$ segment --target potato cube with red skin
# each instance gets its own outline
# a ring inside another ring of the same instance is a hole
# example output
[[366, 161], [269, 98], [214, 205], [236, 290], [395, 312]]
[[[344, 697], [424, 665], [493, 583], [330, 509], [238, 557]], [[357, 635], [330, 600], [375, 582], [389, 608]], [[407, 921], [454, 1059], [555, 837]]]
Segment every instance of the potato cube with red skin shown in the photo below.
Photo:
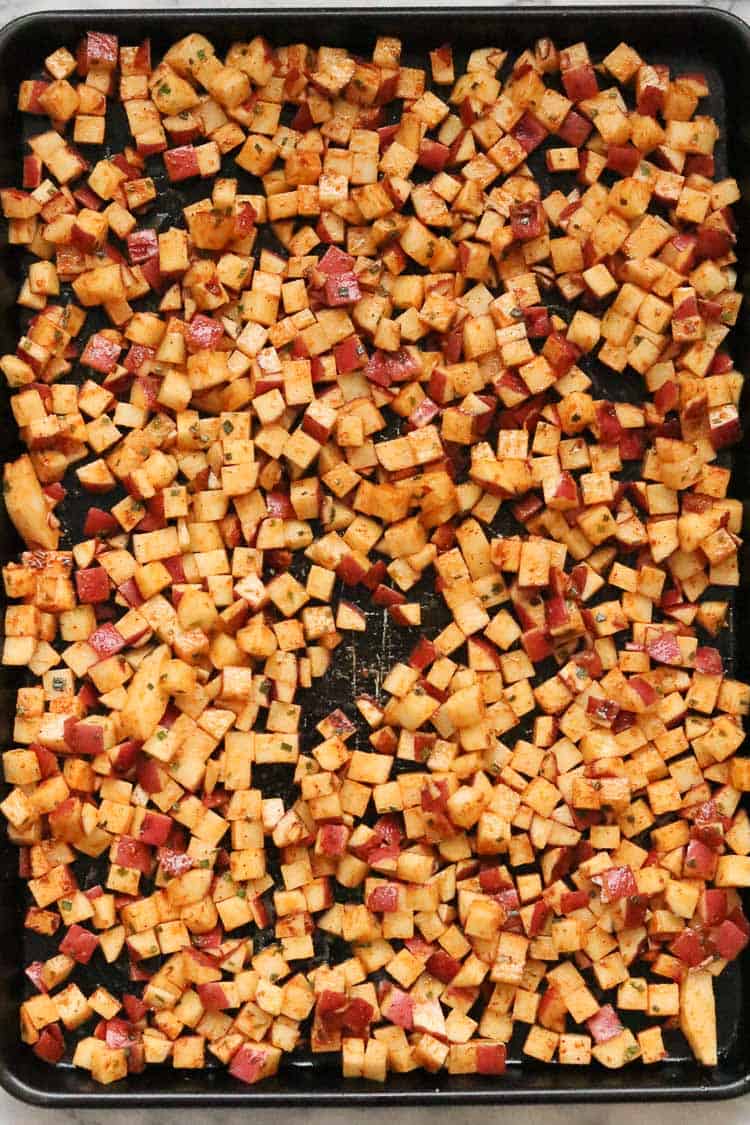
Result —
[[258, 1043], [247, 1043], [240, 1047], [233, 1057], [228, 1070], [232, 1076], [247, 1084], [254, 1084], [264, 1078], [269, 1077], [277, 1072], [281, 1056], [281, 1051], [266, 1044]]
[[80, 602], [88, 604], [95, 604], [107, 601], [110, 593], [110, 585], [107, 573], [102, 567], [93, 567], [77, 571], [75, 575], [76, 591]]
[[68, 931], [60, 945], [60, 952], [68, 954], [80, 963], [87, 964], [100, 944], [97, 936], [75, 923]]

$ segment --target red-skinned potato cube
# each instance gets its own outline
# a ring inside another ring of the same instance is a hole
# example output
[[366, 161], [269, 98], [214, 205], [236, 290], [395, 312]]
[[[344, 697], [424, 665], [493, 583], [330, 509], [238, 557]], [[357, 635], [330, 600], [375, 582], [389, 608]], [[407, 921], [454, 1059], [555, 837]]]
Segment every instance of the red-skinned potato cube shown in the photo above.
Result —
[[65, 721], [64, 735], [66, 743], [76, 754], [95, 757], [102, 753], [104, 748], [103, 729], [98, 723], [78, 721], [74, 715]]
[[366, 1036], [367, 1029], [372, 1020], [374, 1010], [371, 1004], [360, 997], [354, 997], [347, 1005], [340, 1017], [342, 1029], [354, 1036], [361, 1037]]
[[528, 154], [532, 152], [548, 137], [548, 131], [528, 109], [513, 128], [511, 134]]
[[440, 407], [433, 401], [429, 397], [425, 396], [418, 405], [411, 413], [408, 420], [410, 425], [417, 429], [430, 424], [437, 418], [440, 413]]
[[459, 972], [461, 968], [461, 962], [451, 956], [443, 950], [438, 950], [429, 957], [426, 964], [427, 971], [444, 984], [449, 984]]
[[119, 866], [140, 871], [144, 875], [150, 874], [152, 866], [152, 854], [147, 844], [140, 840], [127, 836], [123, 836], [118, 839], [115, 849], [114, 862]]
[[129, 260], [132, 265], [142, 264], [150, 258], [158, 255], [158, 239], [156, 231], [152, 229], [144, 229], [128, 233], [126, 240]]
[[501, 1075], [505, 1073], [507, 1052], [504, 1044], [478, 1044], [476, 1050], [476, 1063], [477, 1073], [485, 1075]]
[[742, 929], [729, 919], [725, 919], [711, 934], [711, 940], [719, 956], [729, 960], [734, 960], [747, 945], [750, 938]]
[[138, 834], [139, 841], [151, 846], [162, 846], [167, 842], [172, 826], [171, 818], [163, 814], [148, 810], [144, 815]]
[[687, 927], [678, 936], [669, 947], [670, 952], [680, 961], [689, 967], [696, 967], [702, 963], [708, 955], [703, 943], [701, 935], [694, 929]]
[[234, 1055], [229, 1066], [229, 1071], [232, 1076], [248, 1084], [253, 1084], [259, 1081], [265, 1074], [268, 1062], [268, 1049], [262, 1046], [245, 1043]]
[[103, 205], [103, 201], [89, 186], [84, 184], [76, 188], [73, 194], [75, 199], [81, 206], [93, 211], [99, 211]]
[[148, 156], [165, 152], [167, 148], [167, 144], [166, 137], [162, 128], [158, 127], [138, 135], [135, 139], [137, 152], [142, 156]]
[[595, 71], [591, 64], [586, 63], [564, 71], [561, 76], [566, 95], [575, 103], [595, 97], [598, 92], [598, 85]]
[[107, 573], [102, 567], [93, 567], [79, 570], [75, 574], [76, 589], [79, 601], [86, 604], [95, 604], [107, 601], [109, 597], [110, 585]]
[[117, 653], [125, 647], [125, 641], [123, 637], [111, 623], [105, 622], [94, 631], [88, 638], [88, 643], [102, 660]]
[[675, 634], [665, 631], [649, 640], [647, 646], [648, 653], [652, 660], [660, 664], [673, 665], [680, 664], [682, 659], [681, 651]]
[[201, 314], [196, 314], [190, 323], [187, 336], [188, 346], [191, 351], [206, 350], [215, 350], [224, 335], [223, 325], [218, 321]]
[[251, 234], [255, 226], [257, 218], [257, 214], [253, 206], [248, 202], [243, 202], [237, 206], [236, 211], [234, 225], [235, 236], [239, 238], [245, 237]]
[[384, 1018], [395, 1025], [406, 1030], [411, 1030], [413, 1026], [414, 1002], [410, 994], [394, 986], [390, 986], [380, 998], [381, 1011]]
[[362, 295], [356, 275], [352, 272], [332, 275], [327, 278], [324, 288], [325, 302], [328, 307], [338, 307], [353, 303], [360, 300]]
[[37, 156], [32, 154], [24, 157], [23, 166], [23, 176], [22, 185], [24, 189], [31, 190], [38, 188], [42, 180], [42, 160]]
[[631, 868], [627, 865], [609, 868], [594, 878], [601, 888], [601, 900], [605, 903], [617, 902], [622, 898], [637, 894], [637, 885]]
[[550, 643], [549, 635], [546, 629], [536, 627], [526, 630], [523, 634], [521, 638], [522, 645], [529, 659], [534, 663], [540, 662], [552, 654], [552, 647]]
[[523, 309], [528, 338], [545, 338], [551, 334], [552, 330], [552, 325], [548, 309], [544, 306], [533, 306]]
[[208, 982], [197, 985], [197, 991], [203, 1007], [208, 1011], [218, 1011], [231, 1007], [231, 1002], [222, 986], [220, 982]]
[[709, 424], [711, 444], [716, 451], [739, 442], [742, 437], [742, 430], [738, 410], [732, 403], [712, 408], [709, 412]]
[[180, 182], [186, 179], [200, 175], [200, 170], [195, 147], [191, 144], [164, 151], [164, 162], [168, 177], [171, 182]]
[[115, 369], [122, 347], [101, 334], [97, 333], [89, 338], [80, 359], [80, 363], [104, 374], [108, 374]]
[[136, 763], [141, 744], [133, 740], [126, 740], [113, 750], [112, 764], [115, 772], [121, 774], [126, 773], [133, 768]]
[[417, 669], [421, 672], [431, 664], [438, 657], [438, 652], [433, 642], [423, 636], [419, 640], [409, 656], [409, 662], [410, 666]]
[[561, 911], [565, 915], [584, 908], [588, 906], [589, 900], [588, 892], [584, 890], [566, 892], [561, 895], [560, 904]]
[[373, 594], [372, 600], [374, 604], [389, 608], [395, 605], [405, 604], [406, 600], [405, 596], [399, 592], [383, 584], [379, 584], [376, 588]]
[[335, 246], [330, 246], [317, 265], [317, 270], [327, 276], [336, 276], [353, 272], [355, 263], [355, 259], [350, 255]]
[[180, 116], [163, 118], [162, 124], [169, 136], [170, 141], [177, 147], [190, 144], [201, 136], [201, 132], [198, 119], [186, 113], [187, 120], [183, 120]]
[[46, 1026], [40, 1033], [38, 1041], [33, 1045], [33, 1051], [36, 1056], [46, 1062], [54, 1065], [60, 1062], [65, 1052], [65, 1042], [59, 1023], [54, 1023]]
[[104, 1032], [104, 1039], [108, 1047], [112, 1049], [129, 1049], [139, 1043], [141, 1036], [141, 1029], [133, 1027], [126, 1019], [114, 1018], [106, 1021]]
[[342, 374], [361, 369], [367, 366], [368, 358], [367, 350], [358, 336], [354, 335], [336, 345], [334, 349], [337, 371]]
[[53, 753], [45, 747], [35, 743], [31, 748], [36, 755], [42, 781], [43, 780], [60, 772], [57, 763], [57, 759]]
[[371, 890], [367, 898], [367, 907], [374, 912], [390, 913], [398, 910], [399, 900], [399, 892], [397, 884], [386, 884], [379, 884]]
[[316, 853], [331, 857], [337, 857], [344, 854], [350, 833], [347, 825], [325, 824], [318, 829], [315, 848]]
[[569, 145], [573, 147], [580, 148], [588, 138], [593, 128], [592, 124], [586, 117], [571, 108], [557, 131], [557, 135]]
[[713, 878], [716, 872], [718, 857], [716, 852], [698, 839], [691, 839], [688, 844], [685, 852], [684, 867], [684, 874], [686, 878], [697, 878], [709, 880]]
[[145, 364], [154, 359], [156, 352], [154, 348], [145, 345], [137, 344], [133, 344], [124, 358], [122, 362], [126, 370], [133, 374], [143, 373], [141, 370]]
[[728, 907], [727, 891], [722, 888], [706, 888], [700, 896], [697, 909], [698, 915], [705, 926], [717, 926], [726, 918]]
[[136, 776], [139, 784], [148, 794], [161, 792], [166, 783], [166, 775], [155, 759], [143, 754], [138, 757], [136, 764]]
[[531, 916], [528, 932], [529, 937], [534, 937], [543, 933], [545, 929], [551, 910], [544, 902], [539, 901], [534, 904]]
[[510, 224], [514, 238], [520, 241], [529, 241], [537, 238], [541, 235], [544, 225], [543, 211], [540, 203], [536, 200], [531, 200], [526, 202], [512, 205], [510, 212]]
[[420, 144], [418, 159], [418, 165], [435, 173], [442, 171], [446, 165], [450, 155], [450, 151], [449, 147], [441, 143], [425, 137]]
[[695, 236], [695, 255], [698, 261], [709, 259], [717, 259], [728, 253], [732, 246], [732, 236], [728, 231], [704, 225], [698, 228], [697, 236]]
[[644, 65], [639, 68], [636, 77], [636, 104], [638, 113], [645, 116], [655, 116], [663, 108], [665, 95], [669, 82], [669, 71], [667, 67], [659, 65], [655, 66]]
[[59, 946], [59, 951], [71, 957], [76, 961], [82, 964], [88, 964], [99, 944], [99, 938], [90, 931], [77, 924], [72, 924]]
[[78, 48], [77, 57], [79, 74], [86, 76], [91, 68], [109, 71], [113, 71], [117, 68], [119, 52], [117, 37], [110, 34], [92, 31], [87, 33]]
[[607, 148], [607, 168], [625, 177], [632, 175], [642, 159], [641, 153], [631, 144], [620, 145], [610, 144]]
[[119, 530], [119, 525], [114, 516], [104, 510], [92, 507], [88, 510], [84, 526], [84, 535], [88, 537], [103, 536], [111, 534]]
[[51, 83], [40, 80], [27, 80], [21, 82], [18, 97], [18, 109], [23, 112], [39, 115], [46, 115], [45, 110], [39, 99], [43, 96]]
[[149, 1007], [138, 997], [129, 993], [124, 993], [122, 997], [123, 1006], [128, 1018], [131, 1022], [136, 1023], [145, 1017]]
[[588, 1030], [597, 1044], [606, 1042], [620, 1034], [623, 1028], [617, 1013], [611, 1004], [605, 1004], [595, 1014], [585, 1021]]

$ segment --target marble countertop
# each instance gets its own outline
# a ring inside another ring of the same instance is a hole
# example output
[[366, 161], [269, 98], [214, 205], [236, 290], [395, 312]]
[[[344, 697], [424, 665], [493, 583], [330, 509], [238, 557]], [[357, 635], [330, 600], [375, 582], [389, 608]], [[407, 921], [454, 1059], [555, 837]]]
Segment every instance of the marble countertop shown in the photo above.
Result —
[[[576, 1125], [683, 1125], [693, 1111], [699, 1112], [701, 1125], [750, 1125], [750, 1100], [750, 1096], [728, 1102], [684, 1104], [647, 1104], [562, 1107], [512, 1107], [513, 1125], [568, 1125], [571, 1113], [575, 1114]], [[110, 10], [119, 8], [174, 9], [201, 7], [200, 0], [133, 0], [129, 3], [113, 3], [103, 0], [0, 0], [0, 25], [33, 10], [101, 9]], [[97, 1125], [101, 1121], [111, 1125], [151, 1125], [176, 1125], [187, 1120], [194, 1122], [207, 1111], [197, 1108], [189, 1113], [182, 1110], [68, 1110], [64, 1116], [74, 1125]], [[441, 1108], [404, 1108], [367, 1111], [368, 1125], [383, 1125], [395, 1116], [401, 1125], [438, 1125], [460, 1115], [461, 1125], [480, 1125], [493, 1111], [485, 1107]], [[23, 1105], [0, 1090], [0, 1125], [45, 1125], [63, 1114]], [[224, 8], [252, 7], [259, 9], [278, 7], [306, 9], [314, 5], [312, 0], [221, 0]], [[305, 1125], [344, 1125], [352, 1116], [351, 1111], [342, 1109], [311, 1109], [304, 1111]], [[303, 1111], [265, 1109], [258, 1112], [264, 1125], [296, 1125], [302, 1121]], [[488, 7], [519, 7], [514, 3], [497, 0], [428, 0], [432, 8]], [[702, 0], [704, 5], [732, 12], [750, 24], [750, 0]], [[247, 1120], [247, 1110], [208, 1110], [209, 1117], [221, 1115], [223, 1125], [239, 1125]], [[394, 7], [406, 0], [363, 0], [370, 6]], [[356, 7], [345, 0], [325, 0], [325, 7]], [[535, 5], [556, 6], [558, 0], [534, 0]], [[682, 0], [671, 0], [673, 7], [682, 6]], [[566, 0], [567, 7], [576, 1]]]

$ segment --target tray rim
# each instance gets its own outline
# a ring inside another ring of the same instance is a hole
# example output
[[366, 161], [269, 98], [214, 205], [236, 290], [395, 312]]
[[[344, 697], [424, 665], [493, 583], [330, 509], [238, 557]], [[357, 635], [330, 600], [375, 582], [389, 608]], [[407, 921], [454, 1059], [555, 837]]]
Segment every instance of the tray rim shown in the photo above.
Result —
[[[0, 1088], [24, 1104], [52, 1109], [75, 1108], [102, 1109], [131, 1108], [177, 1108], [201, 1105], [209, 1107], [375, 1107], [431, 1105], [521, 1105], [604, 1104], [636, 1102], [725, 1101], [750, 1093], [750, 1048], [742, 1075], [724, 1083], [687, 1086], [666, 1084], [654, 1088], [625, 1085], [598, 1088], [594, 1080], [578, 1089], [514, 1088], [499, 1083], [494, 1090], [393, 1090], [370, 1083], [335, 1091], [264, 1090], [263, 1086], [236, 1090], [113, 1090], [103, 1087], [89, 1091], [67, 1092], [43, 1088], [44, 1071], [39, 1067], [39, 1085], [28, 1082], [15, 1073], [6, 1059], [0, 1057]], [[40, 10], [23, 13], [0, 26], [0, 57], [14, 37], [31, 26], [57, 24], [63, 29], [68, 22], [87, 20], [92, 24], [128, 25], [136, 21], [171, 23], [178, 16], [181, 23], [208, 20], [226, 22], [244, 18], [290, 18], [304, 23], [334, 17], [350, 23], [363, 17], [398, 22], [417, 17], [437, 20], [448, 15], [475, 18], [509, 20], [520, 12], [562, 23], [567, 19], [587, 21], [604, 26], [611, 15], [640, 22], [650, 17], [671, 18], [680, 23], [696, 20], [696, 24], [711, 25], [728, 36], [737, 36], [750, 64], [750, 25], [734, 12], [695, 3], [677, 6], [667, 3], [603, 4], [531, 4], [511, 2], [500, 7], [482, 7], [458, 2], [454, 7], [432, 8], [422, 3], [412, 6], [379, 7], [372, 4], [291, 8], [284, 5], [262, 8], [247, 6], [226, 8], [220, 11], [195, 7], [167, 9], [139, 8]], [[746, 969], [750, 971], [750, 947], [742, 960]]]

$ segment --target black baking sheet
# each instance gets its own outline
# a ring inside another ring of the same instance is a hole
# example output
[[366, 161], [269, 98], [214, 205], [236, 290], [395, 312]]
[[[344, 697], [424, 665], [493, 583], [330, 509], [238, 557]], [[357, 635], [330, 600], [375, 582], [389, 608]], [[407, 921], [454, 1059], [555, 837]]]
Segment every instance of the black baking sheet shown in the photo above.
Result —
[[[585, 38], [596, 60], [624, 38], [652, 62], [668, 63], [673, 73], [705, 72], [712, 92], [700, 109], [716, 117], [723, 135], [717, 150], [720, 174], [734, 174], [750, 197], [750, 32], [735, 18], [706, 8], [512, 8], [508, 9], [252, 11], [131, 11], [35, 14], [18, 19], [0, 33], [0, 185], [20, 183], [22, 137], [41, 131], [44, 120], [18, 114], [15, 105], [19, 81], [38, 74], [42, 59], [61, 44], [72, 49], [85, 30], [109, 31], [130, 45], [150, 36], [155, 57], [188, 31], [203, 32], [223, 51], [235, 40], [263, 34], [275, 45], [296, 42], [342, 46], [357, 54], [368, 55], [378, 35], [396, 35], [404, 41], [403, 64], [428, 67], [426, 51], [450, 41], [458, 64], [475, 47], [492, 45], [515, 52], [547, 35], [561, 47]], [[339, 1055], [310, 1055], [303, 1050], [284, 1060], [277, 1077], [251, 1089], [237, 1082], [220, 1066], [192, 1073], [157, 1066], [105, 1089], [93, 1084], [86, 1072], [65, 1064], [51, 1069], [39, 1061], [18, 1039], [17, 1006], [30, 989], [21, 968], [32, 960], [52, 955], [56, 939], [43, 940], [22, 928], [26, 889], [17, 877], [17, 852], [3, 836], [0, 846], [0, 876], [7, 885], [0, 914], [0, 1083], [15, 1096], [46, 1106], [267, 1105], [326, 1105], [545, 1102], [732, 1097], [750, 1088], [750, 1047], [746, 1014], [750, 988], [750, 963], [747, 957], [727, 968], [718, 981], [720, 1063], [712, 1072], [697, 1066], [679, 1033], [666, 1033], [669, 1058], [658, 1066], [632, 1065], [621, 1071], [539, 1064], [520, 1055], [526, 1028], [521, 1024], [511, 1044], [505, 1077], [430, 1075], [423, 1071], [389, 1076], [386, 1085], [342, 1080]], [[301, 698], [306, 711], [303, 746], [320, 718], [339, 705], [356, 719], [352, 698], [361, 691], [376, 693], [390, 665], [407, 655], [420, 631], [399, 629], [359, 591], [346, 591], [368, 614], [368, 631], [341, 645], [325, 678]], [[26, 316], [15, 304], [24, 256], [4, 242], [0, 247], [0, 350], [12, 351]], [[174, 224], [183, 205], [208, 194], [205, 181], [169, 186], [159, 156], [147, 162], [160, 194], [145, 222], [161, 230]], [[729, 667], [741, 679], [750, 677], [750, 649], [743, 644], [750, 621], [744, 588], [737, 592], [722, 649]], [[598, 397], [638, 401], [642, 382], [633, 374], [616, 375], [593, 361], [584, 363]], [[97, 956], [90, 965], [77, 967], [74, 977], [86, 993], [102, 983], [117, 993], [132, 990], [125, 961], [109, 967]], [[65, 529], [63, 548], [76, 542], [90, 498], [82, 497], [72, 478], [67, 499], [57, 508]], [[4, 747], [10, 747], [17, 673], [4, 667], [0, 671], [0, 725]], [[413, 592], [423, 605], [423, 630], [432, 636], [448, 620], [441, 600], [424, 580]], [[255, 767], [253, 781], [271, 795], [290, 794], [290, 767]], [[108, 114], [106, 143], [114, 153], [130, 140], [122, 108], [113, 104]], [[4, 426], [6, 459], [19, 451], [5, 387], [0, 392], [0, 420]], [[21, 545], [4, 511], [0, 512], [0, 562], [14, 557]], [[750, 458], [741, 448], [734, 453], [736, 496], [750, 496]], [[729, 340], [739, 370], [748, 359], [747, 311]], [[81, 857], [74, 866], [83, 889], [101, 881], [102, 864]], [[545, 145], [529, 162], [545, 188], [574, 186], [563, 176], [547, 177], [542, 156]], [[741, 231], [750, 227], [744, 203], [737, 207], [740, 224], [740, 285], [748, 259]], [[491, 527], [495, 535], [519, 530], [504, 507]], [[223, 172], [240, 177], [241, 191], [258, 190], [228, 156]], [[338, 953], [325, 934], [316, 935], [316, 959]], [[270, 931], [255, 936], [256, 948], [273, 938]], [[512, 740], [526, 733], [523, 725], [507, 735]], [[109, 493], [103, 507], [119, 498]], [[97, 325], [94, 312], [86, 328]]]

